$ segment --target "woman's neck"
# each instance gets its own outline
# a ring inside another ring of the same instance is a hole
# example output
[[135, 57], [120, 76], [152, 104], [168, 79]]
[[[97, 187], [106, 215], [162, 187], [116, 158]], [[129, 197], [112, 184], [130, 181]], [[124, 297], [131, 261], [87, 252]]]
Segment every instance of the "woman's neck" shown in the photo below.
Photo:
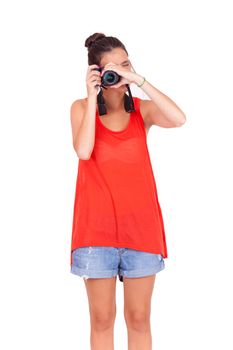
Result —
[[103, 95], [105, 102], [106, 108], [109, 114], [110, 112], [112, 113], [124, 110], [124, 97], [125, 93], [121, 93], [117, 92], [117, 93], [112, 92], [110, 93], [103, 93]]

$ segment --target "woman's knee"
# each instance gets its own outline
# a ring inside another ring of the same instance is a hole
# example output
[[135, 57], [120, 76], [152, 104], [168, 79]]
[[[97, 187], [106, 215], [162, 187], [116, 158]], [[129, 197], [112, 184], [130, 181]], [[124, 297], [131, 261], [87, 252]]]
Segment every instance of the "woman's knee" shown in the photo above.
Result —
[[150, 313], [147, 311], [137, 310], [133, 310], [135, 311], [125, 311], [124, 314], [125, 319], [127, 327], [136, 331], [143, 332], [148, 330], [149, 327], [150, 329]]
[[91, 313], [91, 327], [98, 331], [104, 331], [108, 329], [113, 327], [115, 322], [116, 314], [116, 310], [112, 310], [106, 311], [107, 310], [104, 310], [100, 311], [96, 311]]

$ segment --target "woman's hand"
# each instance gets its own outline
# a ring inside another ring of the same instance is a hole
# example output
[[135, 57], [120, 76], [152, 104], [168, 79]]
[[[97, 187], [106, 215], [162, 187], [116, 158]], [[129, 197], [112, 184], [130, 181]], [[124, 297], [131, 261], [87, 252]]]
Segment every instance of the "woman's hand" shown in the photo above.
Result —
[[101, 72], [101, 77], [102, 77], [105, 71], [108, 70], [112, 70], [116, 72], [121, 78], [121, 80], [116, 84], [108, 86], [110, 88], [117, 88], [123, 85], [128, 84], [134, 83], [139, 80], [137, 79], [140, 77], [137, 73], [124, 69], [117, 67], [119, 66], [111, 62], [107, 64], [106, 64], [104, 68]]
[[95, 97], [98, 93], [99, 86], [101, 85], [101, 80], [100, 73], [97, 69], [99, 68], [99, 66], [95, 64], [91, 65], [89, 65], [87, 70], [86, 77], [86, 82], [87, 92], [88, 96], [95, 95]]

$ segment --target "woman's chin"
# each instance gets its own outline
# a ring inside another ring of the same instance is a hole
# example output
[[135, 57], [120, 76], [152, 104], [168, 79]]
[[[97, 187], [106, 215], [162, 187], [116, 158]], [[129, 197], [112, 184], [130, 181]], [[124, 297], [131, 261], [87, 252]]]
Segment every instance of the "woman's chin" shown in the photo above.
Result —
[[[119, 87], [114, 89], [116, 90], [121, 92], [122, 91], [127, 91], [127, 88], [125, 84], [123, 85], [122, 85]], [[115, 88], [111, 88], [113, 89]]]
[[108, 87], [107, 90], [110, 90], [115, 91], [121, 93], [122, 93], [123, 90], [124, 92], [128, 90], [126, 84], [122, 85], [121, 86], [117, 88], [113, 87]]

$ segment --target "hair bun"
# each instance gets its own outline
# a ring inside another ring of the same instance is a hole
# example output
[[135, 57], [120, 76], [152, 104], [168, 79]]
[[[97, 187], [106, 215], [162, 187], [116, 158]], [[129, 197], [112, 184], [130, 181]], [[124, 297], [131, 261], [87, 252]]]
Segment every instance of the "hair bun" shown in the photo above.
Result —
[[95, 33], [93, 34], [86, 39], [85, 44], [85, 48], [86, 46], [89, 50], [90, 48], [94, 42], [95, 42], [107, 36], [104, 35], [106, 34], [100, 33]]

